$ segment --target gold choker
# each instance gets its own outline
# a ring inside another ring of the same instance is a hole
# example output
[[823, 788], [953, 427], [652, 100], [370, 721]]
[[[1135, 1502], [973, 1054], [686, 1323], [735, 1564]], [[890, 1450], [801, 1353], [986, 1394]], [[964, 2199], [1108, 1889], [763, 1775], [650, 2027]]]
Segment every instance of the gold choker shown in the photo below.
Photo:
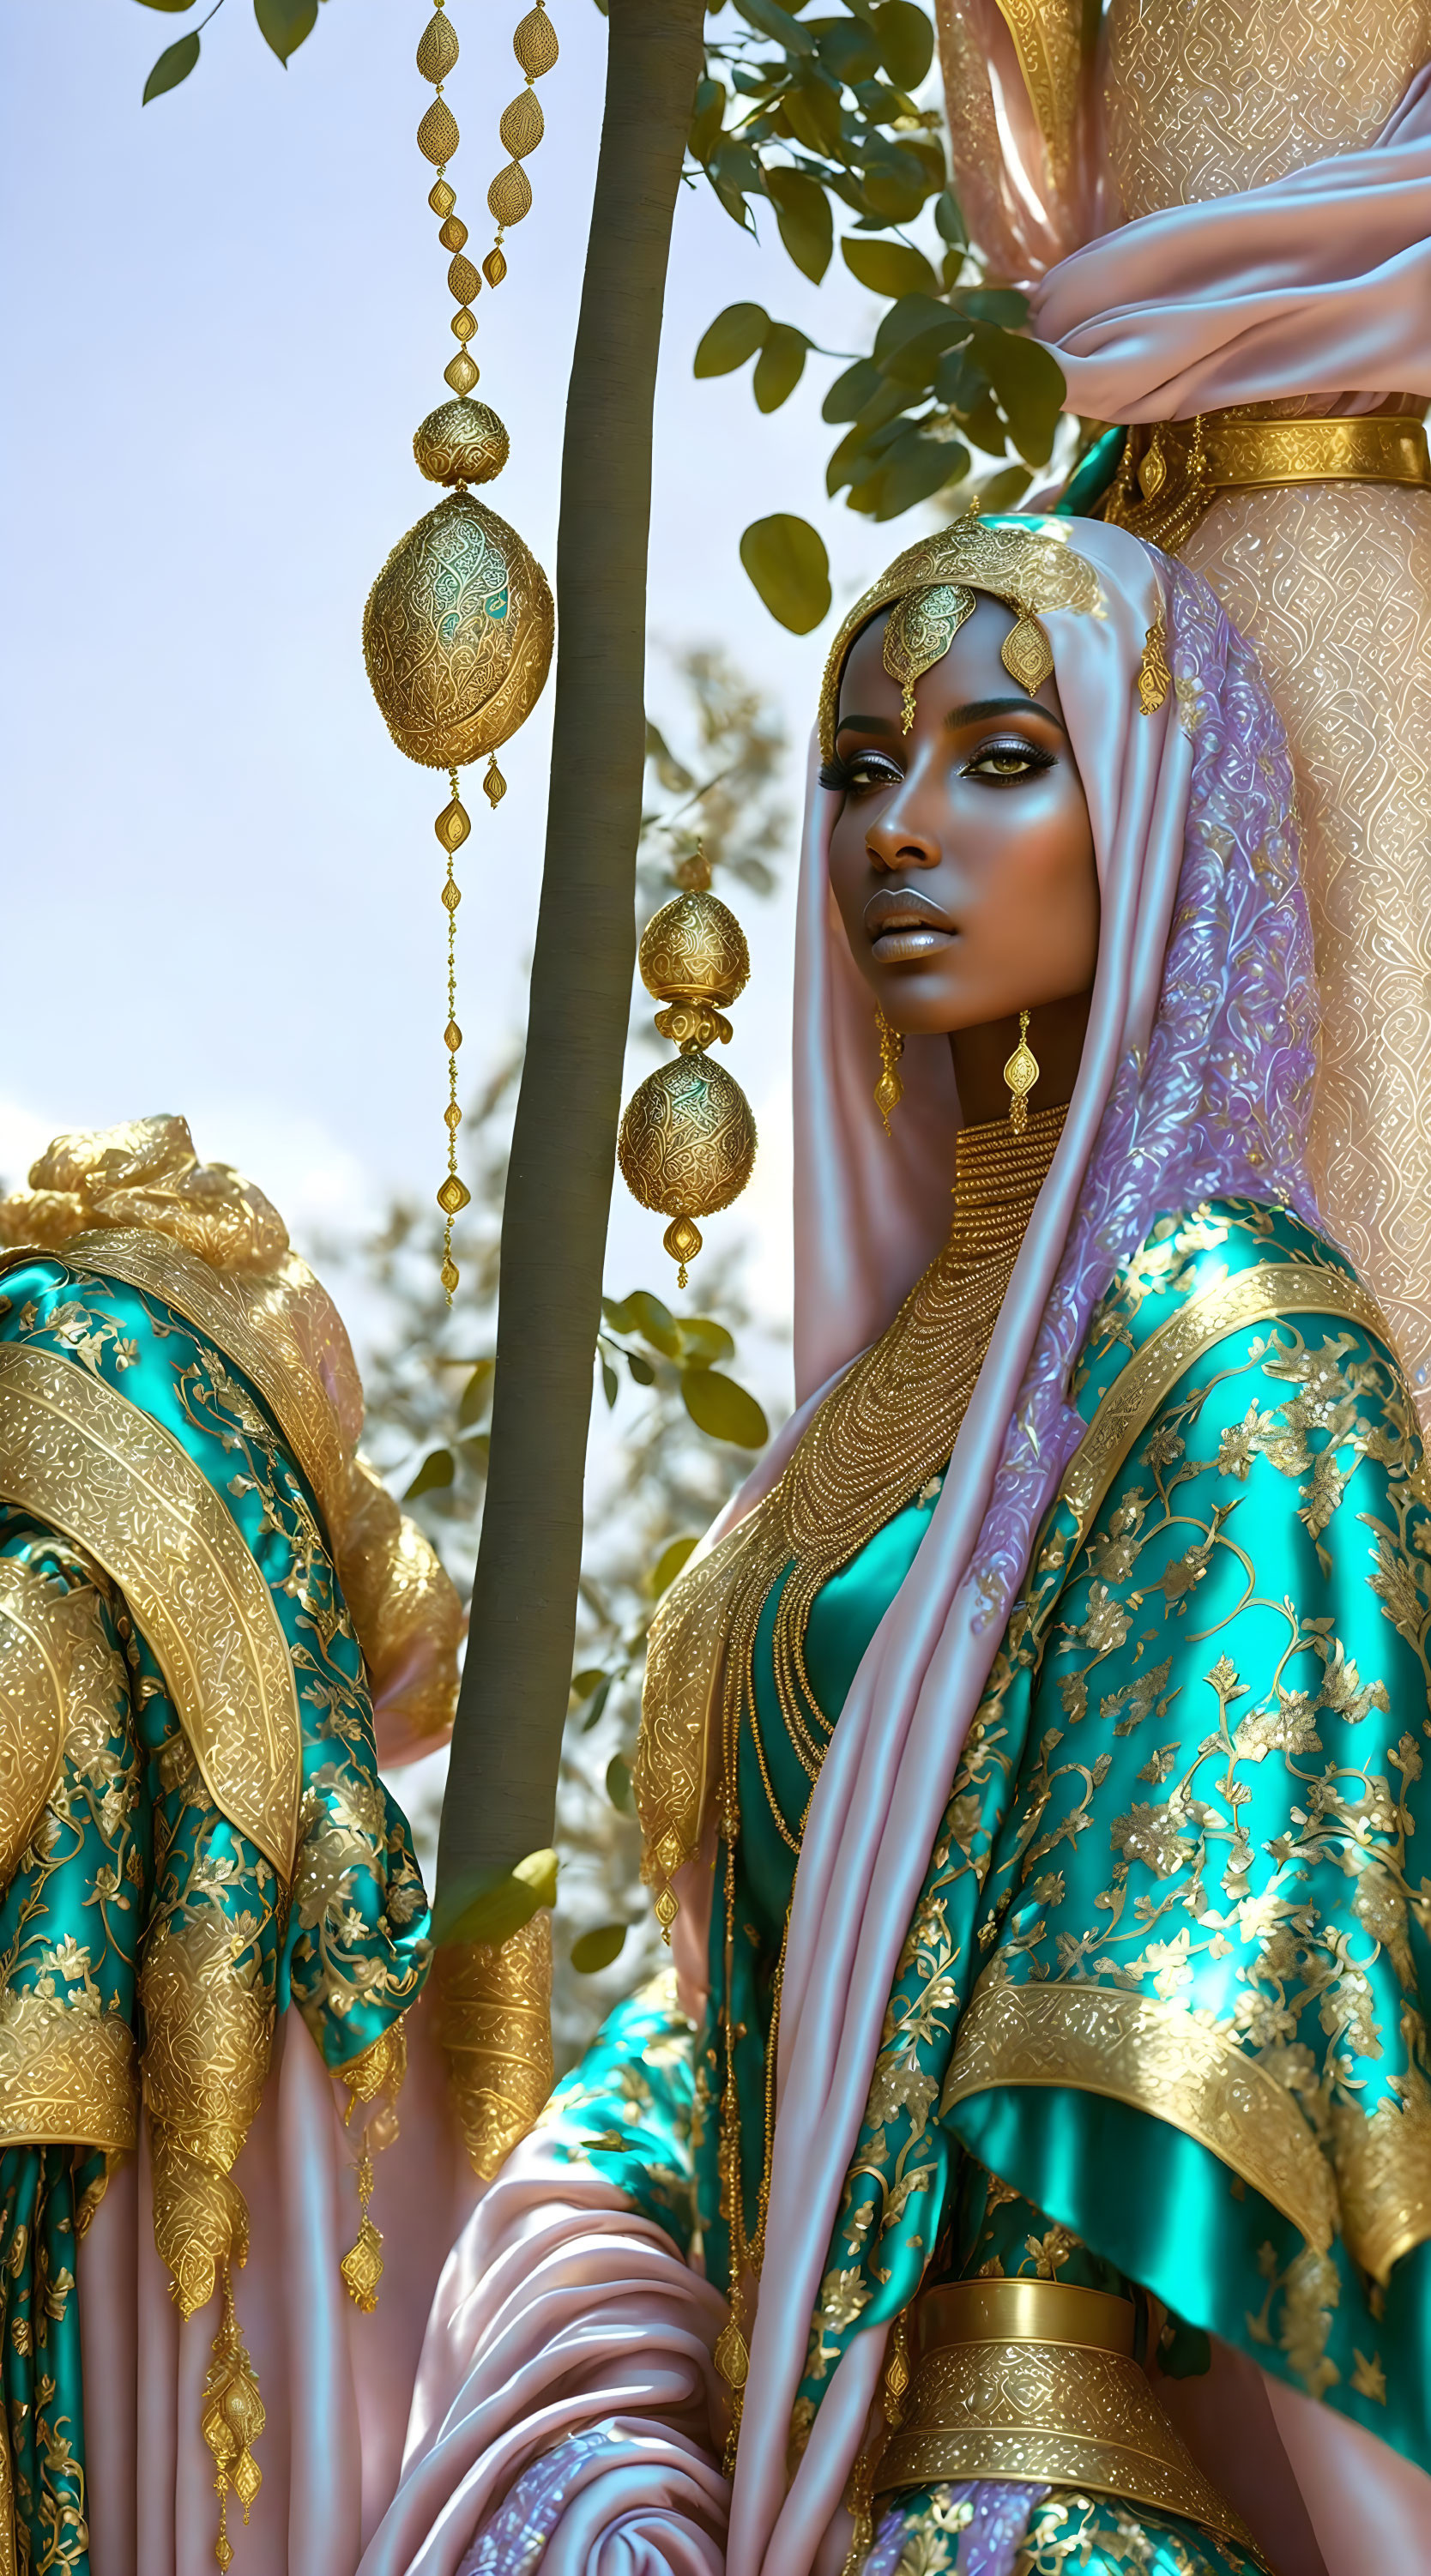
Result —
[[999, 2479], [1099, 2493], [1188, 2519], [1265, 2565], [1241, 2519], [1198, 2469], [1161, 2409], [1134, 2352], [1136, 2312], [1130, 2299], [1051, 2280], [997, 2278], [968, 2281], [927, 2291], [913, 2311], [918, 2354], [904, 2411], [878, 2466], [877, 2492], [970, 2480]]

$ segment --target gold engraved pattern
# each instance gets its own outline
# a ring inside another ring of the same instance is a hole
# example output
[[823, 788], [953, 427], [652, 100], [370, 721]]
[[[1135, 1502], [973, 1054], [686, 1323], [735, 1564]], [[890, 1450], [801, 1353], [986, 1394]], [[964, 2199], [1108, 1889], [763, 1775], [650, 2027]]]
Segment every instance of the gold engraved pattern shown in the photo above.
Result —
[[535, 2123], [555, 2082], [550, 2023], [552, 1960], [550, 1912], [542, 1908], [503, 1944], [460, 1944], [439, 1949], [436, 1966], [441, 2035], [464, 2141], [475, 2174], [487, 2182]]
[[141, 1983], [145, 2022], [144, 2089], [152, 2124], [155, 2248], [171, 2271], [175, 2301], [185, 2319], [192, 2316], [212, 2298], [222, 2265], [247, 2253], [247, 2213], [230, 2174], [259, 2105], [271, 2051], [272, 1997], [263, 1985], [251, 1982], [235, 1966], [236, 1928], [218, 1906], [187, 1920], [169, 1922], [147, 1950]]
[[1369, 2116], [1343, 2103], [1336, 2106], [1334, 2149], [1344, 2234], [1359, 2263], [1377, 2281], [1385, 2285], [1397, 2260], [1431, 2237], [1431, 2103], [1423, 2087], [1411, 2090], [1403, 2104], [1385, 2097]]
[[1049, 174], [1055, 188], [1063, 186], [1069, 174], [1081, 81], [1083, 26], [1087, 15], [1083, 0], [995, 0], [1010, 31], [1048, 159]]
[[1337, 2198], [1333, 2177], [1294, 2098], [1226, 2032], [1211, 2028], [1174, 2003], [1075, 1981], [1039, 1987], [981, 1980], [960, 2025], [941, 2107], [945, 2111], [972, 2095], [1003, 2086], [1070, 2086], [1129, 2104], [1195, 2138], [1296, 2225], [1310, 2244], [1325, 2251], [1337, 2228]]
[[1158, 2405], [1145, 2373], [1131, 2357], [1093, 2345], [1019, 2339], [975, 2340], [927, 2352], [915, 2369], [904, 2421], [885, 2451], [877, 2476], [878, 2491], [948, 2481], [1007, 2479], [1102, 2492], [1192, 2520], [1256, 2557], [1255, 2545], [1237, 2516], [1196, 2466]]
[[[31, 1840], [59, 1775], [72, 1663], [95, 1633], [94, 1604], [82, 1595], [64, 1595], [36, 1569], [17, 1559], [0, 1559], [0, 1882], [7, 1886]], [[108, 1662], [107, 1640], [99, 1642]]]
[[111, 2152], [132, 2151], [137, 2141], [137, 2108], [133, 2034], [120, 2015], [87, 2008], [83, 2001], [53, 2002], [33, 1992], [9, 1990], [0, 1996], [0, 2145], [58, 2143], [102, 2147]]
[[1392, 488], [1319, 486], [1223, 495], [1185, 548], [1185, 559], [1211, 582], [1233, 620], [1255, 645], [1290, 740], [1325, 1025], [1309, 1159], [1326, 1224], [1381, 1301], [1426, 1432], [1431, 1437], [1431, 840], [1425, 824], [1431, 793], [1431, 495]]
[[292, 1874], [300, 1798], [300, 1724], [292, 1662], [265, 1580], [221, 1502], [175, 1438], [103, 1382], [50, 1353], [12, 1344], [0, 1346], [0, 1400], [5, 1408], [6, 1440], [0, 1456], [0, 1495], [62, 1532], [91, 1555], [122, 1589], [154, 1650], [208, 1788], [221, 1812], [264, 1851], [286, 1881]]
[[1110, 0], [1106, 97], [1110, 153], [1128, 220], [1171, 205], [1196, 203], [1264, 185], [1329, 156], [1361, 149], [1373, 141], [1431, 51], [1430, 0], [1240, 0]]
[[545, 684], [554, 638], [554, 607], [545, 575], [516, 530], [465, 491], [439, 502], [398, 544], [377, 576], [364, 613], [363, 642], [370, 683], [398, 748], [419, 764], [445, 769], [462, 767], [498, 749], [525, 722]]

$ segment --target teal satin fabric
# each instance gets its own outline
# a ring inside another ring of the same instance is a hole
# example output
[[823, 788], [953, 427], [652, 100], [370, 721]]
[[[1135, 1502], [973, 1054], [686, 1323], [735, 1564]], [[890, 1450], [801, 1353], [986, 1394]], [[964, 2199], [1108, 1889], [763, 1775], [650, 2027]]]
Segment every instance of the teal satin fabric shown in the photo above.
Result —
[[[176, 1438], [222, 1500], [260, 1569], [294, 1662], [301, 1722], [302, 1802], [296, 1871], [289, 1891], [264, 1853], [220, 1812], [203, 1781], [148, 1641], [123, 1601], [69, 1541], [12, 1508], [0, 1506], [0, 1551], [45, 1573], [57, 1594], [87, 1590], [115, 1681], [108, 1739], [93, 1718], [71, 1729], [60, 1779], [33, 1843], [0, 1899], [0, 2005], [35, 1988], [77, 2012], [113, 2014], [138, 2038], [137, 1969], [143, 1946], [161, 1934], [218, 1941], [231, 1972], [272, 2016], [296, 2002], [329, 2068], [347, 2067], [390, 2028], [420, 1992], [429, 1964], [428, 1908], [405, 1820], [380, 1783], [361, 1653], [339, 1590], [315, 1501], [257, 1391], [180, 1315], [150, 1295], [43, 1257], [5, 1276], [0, 1339], [48, 1352], [102, 1379]], [[77, 2147], [9, 2145], [0, 2150], [0, 2317], [20, 2541], [32, 2564], [89, 2574], [83, 2498], [83, 2393], [74, 2280], [76, 2238], [103, 2187], [104, 2159]]]

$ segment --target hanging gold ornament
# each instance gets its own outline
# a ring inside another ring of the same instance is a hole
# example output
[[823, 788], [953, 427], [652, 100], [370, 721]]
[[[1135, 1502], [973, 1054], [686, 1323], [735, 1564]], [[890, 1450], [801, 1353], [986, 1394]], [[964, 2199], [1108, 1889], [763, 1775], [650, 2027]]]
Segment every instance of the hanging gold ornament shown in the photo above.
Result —
[[427, 201], [439, 220], [439, 244], [450, 255], [446, 281], [457, 307], [449, 327], [460, 346], [443, 371], [453, 396], [422, 420], [412, 442], [419, 470], [449, 493], [397, 543], [373, 585], [363, 616], [364, 651], [370, 684], [395, 743], [415, 763], [450, 772], [451, 797], [434, 826], [447, 863], [441, 899], [447, 913], [448, 1171], [436, 1195], [446, 1221], [442, 1281], [450, 1303], [460, 1275], [452, 1255], [452, 1224], [471, 1198], [457, 1171], [458, 1100], [455, 941], [459, 893], [453, 860], [471, 831], [456, 772], [486, 756], [485, 791], [494, 810], [506, 787], [493, 755], [523, 724], [545, 687], [553, 648], [554, 608], [546, 576], [519, 534], [469, 491], [500, 474], [509, 453], [508, 432], [493, 409], [470, 398], [481, 373], [469, 349], [478, 327], [473, 305], [484, 280], [494, 289], [507, 275], [503, 229], [522, 219], [533, 200], [522, 162], [542, 140], [544, 119], [532, 86], [558, 59], [557, 39], [540, 0], [518, 23], [512, 45], [527, 84], [501, 115], [498, 134], [511, 159], [492, 182], [487, 203], [500, 228], [481, 270], [465, 254], [468, 232], [446, 173], [461, 138], [442, 86], [459, 59], [458, 39], [441, 0], [416, 46], [417, 69], [438, 93], [417, 126], [418, 147], [438, 172]]
[[709, 891], [709, 865], [681, 869], [689, 889], [664, 906], [645, 927], [637, 959], [646, 990], [668, 1006], [656, 1014], [656, 1028], [680, 1047], [679, 1056], [642, 1081], [624, 1111], [618, 1142], [619, 1169], [638, 1203], [671, 1218], [663, 1246], [677, 1263], [681, 1289], [703, 1241], [696, 1219], [725, 1209], [742, 1193], [753, 1166], [757, 1142], [754, 1118], [742, 1089], [706, 1052], [715, 1039], [728, 1043], [733, 1031], [724, 1009], [738, 998], [750, 975], [745, 933], [729, 908]]

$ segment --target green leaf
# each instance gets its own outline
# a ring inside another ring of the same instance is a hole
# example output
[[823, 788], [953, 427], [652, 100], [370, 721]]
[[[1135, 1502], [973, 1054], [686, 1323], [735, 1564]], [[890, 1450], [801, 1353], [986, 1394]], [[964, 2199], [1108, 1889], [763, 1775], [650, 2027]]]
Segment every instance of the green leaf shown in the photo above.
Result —
[[572, 1676], [571, 1695], [580, 1702], [588, 1699], [608, 1677], [603, 1667], [585, 1668]]
[[818, 28], [817, 40], [820, 60], [835, 78], [850, 85], [867, 80], [877, 72], [880, 62], [879, 50], [869, 29], [856, 23], [828, 21]]
[[814, 55], [817, 42], [813, 34], [774, 0], [735, 0], [739, 12], [758, 32], [773, 39], [789, 54], [795, 56]]
[[812, 631], [828, 613], [832, 598], [827, 550], [817, 531], [802, 519], [787, 513], [777, 513], [751, 523], [741, 537], [739, 552], [745, 570], [770, 613], [791, 632], [802, 634]]
[[680, 1320], [677, 1326], [682, 1360], [707, 1364], [734, 1356], [734, 1339], [724, 1326], [710, 1318], [694, 1317]]
[[668, 793], [684, 793], [695, 785], [694, 776], [674, 757], [658, 727], [647, 717], [645, 721], [645, 754], [647, 761], [653, 764], [660, 784]]
[[867, 148], [861, 191], [866, 208], [886, 222], [900, 223], [909, 221], [918, 213], [930, 191], [928, 176], [919, 156], [906, 146], [882, 143], [882, 149]]
[[609, 1409], [615, 1406], [619, 1390], [619, 1382], [615, 1371], [603, 1353], [601, 1357], [601, 1365], [604, 1395]]
[[883, 0], [883, 5], [873, 8], [868, 22], [876, 42], [882, 64], [895, 86], [906, 93], [915, 90], [928, 75], [933, 56], [934, 31], [929, 17], [910, 0]]
[[939, 282], [929, 261], [915, 248], [899, 243], [858, 236], [845, 236], [840, 245], [846, 265], [859, 282], [878, 294], [896, 299], [918, 291], [935, 297]]
[[839, 84], [814, 61], [798, 65], [795, 78], [781, 93], [780, 106], [794, 138], [810, 151], [844, 157], [842, 96]]
[[769, 168], [766, 172], [766, 191], [775, 207], [781, 239], [794, 264], [815, 283], [821, 282], [831, 258], [833, 245], [833, 218], [825, 189], [804, 173], [790, 168]]
[[602, 1299], [603, 1314], [614, 1331], [623, 1335], [637, 1333], [664, 1356], [675, 1359], [680, 1355], [679, 1330], [669, 1310], [653, 1293], [637, 1289], [621, 1302]]
[[1011, 465], [993, 475], [979, 494], [981, 510], [992, 513], [1013, 509], [1029, 487], [1031, 476], [1025, 466]]
[[681, 1536], [669, 1543], [648, 1575], [646, 1587], [652, 1599], [659, 1599], [674, 1581], [698, 1543], [695, 1537]]
[[629, 1351], [626, 1356], [629, 1373], [635, 1383], [642, 1386], [651, 1386], [655, 1381], [655, 1371], [643, 1355]]
[[873, 513], [878, 521], [894, 517], [964, 476], [970, 463], [969, 450], [957, 440], [927, 436], [914, 429], [896, 442], [882, 466], [878, 504]]
[[941, 236], [951, 247], [962, 251], [967, 249], [967, 232], [957, 199], [952, 190], [944, 189], [936, 199], [933, 212], [936, 226]]
[[880, 370], [869, 360], [859, 360], [843, 372], [830, 386], [822, 404], [822, 418], [832, 424], [854, 418], [885, 382]]
[[285, 67], [291, 54], [305, 41], [316, 22], [319, 0], [254, 0], [254, 14], [260, 30], [269, 46]]
[[606, 1789], [612, 1804], [624, 1813], [630, 1814], [634, 1812], [631, 1768], [624, 1756], [618, 1753], [609, 1762], [606, 1773]]
[[145, 104], [176, 87], [192, 73], [200, 58], [200, 35], [192, 31], [164, 51], [154, 64], [145, 83], [141, 104]]
[[140, 4], [170, 14], [180, 14], [196, 5], [196, 0], [140, 0]]
[[615, 1676], [606, 1673], [601, 1679], [591, 1699], [581, 1730], [583, 1734], [590, 1733], [599, 1722], [604, 1713]]
[[873, 358], [882, 365], [906, 343], [950, 321], [950, 308], [934, 296], [917, 291], [902, 297], [881, 320], [874, 341]]
[[488, 1472], [490, 1457], [490, 1435], [486, 1432], [471, 1432], [462, 1437], [459, 1445], [463, 1460], [474, 1470], [485, 1477]]
[[786, 324], [774, 323], [770, 327], [753, 372], [752, 387], [758, 409], [768, 414], [783, 404], [798, 383], [803, 372], [807, 352], [812, 344], [803, 333]]
[[495, 1364], [492, 1358], [484, 1358], [477, 1362], [463, 1392], [459, 1408], [459, 1427], [465, 1428], [478, 1422], [490, 1401]]
[[719, 314], [705, 332], [695, 353], [693, 372], [696, 377], [714, 376], [732, 371], [746, 362], [761, 346], [770, 327], [769, 315], [757, 304], [744, 302], [732, 305]]
[[967, 348], [949, 350], [940, 360], [934, 374], [934, 391], [940, 403], [962, 415], [968, 415], [989, 393], [989, 380]]
[[705, 164], [722, 130], [727, 93], [723, 83], [716, 78], [704, 77], [697, 84], [693, 116], [688, 137], [688, 145], [693, 157]]
[[984, 328], [977, 333], [973, 347], [990, 380], [1019, 452], [1032, 465], [1044, 465], [1050, 456], [1066, 389], [1062, 371], [1047, 347], [1010, 331]]
[[628, 1927], [621, 1923], [611, 1923], [582, 1934], [572, 1945], [571, 1964], [578, 1974], [588, 1975], [597, 1973], [613, 1963], [624, 1946]]
[[975, 321], [1015, 330], [1025, 323], [1028, 312], [1028, 300], [1019, 290], [992, 288], [971, 288], [960, 293], [957, 300], [958, 309], [966, 313]]
[[707, 164], [708, 174], [719, 198], [734, 221], [744, 229], [754, 230], [745, 198], [748, 194], [763, 193], [763, 176], [757, 155], [748, 142], [736, 140], [728, 135], [718, 141]]
[[455, 1463], [451, 1449], [443, 1447], [430, 1452], [424, 1460], [402, 1498], [404, 1501], [413, 1500], [430, 1491], [449, 1487], [454, 1483]]
[[687, 1411], [700, 1429], [712, 1438], [751, 1450], [762, 1447], [770, 1436], [764, 1411], [749, 1393], [723, 1374], [708, 1368], [688, 1368], [682, 1374], [682, 1392]]
[[508, 1871], [492, 1866], [473, 1873], [460, 1885], [440, 1893], [434, 1908], [433, 1935], [438, 1942], [479, 1941], [501, 1945], [543, 1906], [552, 1907], [556, 1900], [558, 1860], [555, 1850], [545, 1849], [529, 1855]]

